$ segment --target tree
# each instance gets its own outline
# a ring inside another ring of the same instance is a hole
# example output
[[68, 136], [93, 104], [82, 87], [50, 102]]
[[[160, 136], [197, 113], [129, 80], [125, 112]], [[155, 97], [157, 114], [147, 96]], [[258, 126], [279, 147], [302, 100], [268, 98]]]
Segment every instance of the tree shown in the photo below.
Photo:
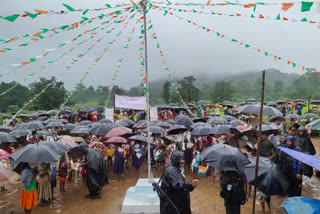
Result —
[[[24, 86], [20, 85], [17, 85], [17, 86], [2, 96], [0, 98], [0, 108], [1, 112], [7, 112], [8, 108], [11, 105], [15, 105], [19, 107], [17, 108], [21, 108], [24, 104], [28, 100], [30, 96], [30, 92], [28, 88]], [[15, 82], [5, 83], [6, 82], [1, 82], [0, 87], [0, 93], [1, 93], [6, 90], [7, 90], [16, 84]]]
[[59, 107], [64, 101], [67, 98], [68, 94], [67, 90], [64, 87], [64, 83], [60, 81], [61, 82], [56, 82], [55, 76], [50, 79], [40, 78], [39, 82], [32, 83], [30, 86], [33, 95], [40, 93], [48, 84], [52, 83], [46, 90], [46, 91], [39, 96], [33, 103], [33, 106], [32, 104], [34, 110], [45, 110], [58, 109]]
[[193, 77], [195, 76], [187, 76], [189, 77], [184, 77], [184, 79], [177, 82], [182, 86], [179, 88], [178, 89], [179, 91], [184, 100], [188, 103], [189, 103], [192, 101], [197, 101], [199, 98], [199, 89], [194, 86], [193, 82], [197, 81], [195, 80], [197, 79]]
[[233, 94], [234, 96], [235, 91], [232, 85], [231, 86], [231, 82], [219, 81], [214, 85], [212, 90], [211, 93], [211, 98], [214, 104], [215, 103], [222, 102], [225, 100], [232, 100]]
[[167, 81], [166, 81], [163, 86], [162, 97], [165, 102], [166, 103], [168, 104], [170, 97], [170, 83]]
[[274, 84], [273, 91], [277, 93], [284, 91], [283, 90], [284, 84], [282, 80], [277, 80]]

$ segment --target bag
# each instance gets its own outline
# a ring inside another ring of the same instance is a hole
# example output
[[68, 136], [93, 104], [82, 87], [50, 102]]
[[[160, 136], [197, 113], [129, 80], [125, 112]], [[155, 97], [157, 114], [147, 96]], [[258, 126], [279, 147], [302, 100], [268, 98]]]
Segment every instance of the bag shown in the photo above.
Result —
[[220, 196], [229, 202], [232, 203], [244, 205], [246, 202], [247, 201], [246, 194], [244, 191], [244, 185], [243, 180], [239, 177], [242, 175], [237, 175], [237, 176], [233, 181], [235, 182], [224, 183], [223, 185], [224, 179], [222, 179], [222, 186], [224, 187], [220, 192]]

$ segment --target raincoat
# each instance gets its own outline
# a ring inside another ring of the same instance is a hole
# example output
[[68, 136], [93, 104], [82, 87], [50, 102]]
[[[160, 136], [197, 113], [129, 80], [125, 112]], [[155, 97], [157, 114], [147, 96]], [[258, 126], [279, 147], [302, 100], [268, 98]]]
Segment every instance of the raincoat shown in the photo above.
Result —
[[[184, 175], [182, 173], [183, 168], [180, 168], [180, 161], [183, 157], [182, 152], [175, 150], [171, 156], [171, 161], [170, 165], [166, 168], [162, 178], [161, 187], [175, 205], [181, 214], [191, 214], [190, 201], [190, 192], [194, 190], [193, 185], [192, 187], [192, 182], [186, 182]], [[160, 199], [160, 214], [175, 214], [177, 213], [169, 201], [164, 198]]]
[[[316, 151], [310, 139], [307, 135], [307, 134], [306, 130], [302, 127], [300, 127], [297, 132], [302, 131], [305, 133], [302, 136], [298, 134], [297, 136], [296, 134], [294, 141], [294, 145], [300, 149], [302, 153], [303, 152], [311, 155], [315, 155], [316, 153]], [[303, 163], [302, 162], [301, 167], [303, 171], [303, 174], [309, 177], [311, 177], [313, 174], [313, 168]]]
[[104, 185], [108, 184], [107, 173], [104, 159], [103, 158], [98, 151], [95, 150], [87, 147], [89, 146], [84, 142], [82, 142], [79, 147], [81, 151], [85, 154], [85, 159], [83, 162], [84, 165], [86, 170], [86, 183], [91, 196], [98, 196], [101, 190]]

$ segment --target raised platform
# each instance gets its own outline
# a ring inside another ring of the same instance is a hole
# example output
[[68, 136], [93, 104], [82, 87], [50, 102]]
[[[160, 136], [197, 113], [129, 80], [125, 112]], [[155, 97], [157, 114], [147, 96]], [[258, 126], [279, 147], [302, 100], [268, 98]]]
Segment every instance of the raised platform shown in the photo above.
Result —
[[[153, 191], [153, 189], [152, 184], [148, 182], [148, 179], [139, 179], [135, 187], [130, 187], [127, 191], [125, 198], [122, 205], [122, 214], [148, 213], [152, 214], [156, 214], [160, 213], [160, 201], [158, 196], [156, 192]], [[155, 183], [156, 182], [160, 179], [154, 179]]]

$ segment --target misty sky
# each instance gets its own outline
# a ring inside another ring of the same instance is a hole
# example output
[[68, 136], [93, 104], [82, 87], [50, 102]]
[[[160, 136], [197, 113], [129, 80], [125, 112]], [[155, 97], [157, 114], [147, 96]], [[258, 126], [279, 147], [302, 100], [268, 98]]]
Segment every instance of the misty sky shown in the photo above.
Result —
[[[185, 21], [169, 15], [163, 16], [158, 10], [150, 10], [150, 16], [171, 72], [174, 77], [193, 75], [197, 76], [205, 74], [212, 77], [223, 74], [225, 75], [252, 70], [258, 71], [268, 68], [278, 69], [282, 72], [290, 72], [303, 73], [299, 68], [295, 69], [281, 61], [274, 62], [272, 57], [266, 57], [252, 50], [241, 47], [229, 41], [219, 38], [212, 33], [208, 33]], [[246, 43], [291, 60], [296, 63], [320, 70], [319, 52], [320, 48], [320, 25], [298, 22], [294, 23], [282, 21], [206, 15], [187, 13], [179, 13], [179, 15]], [[42, 77], [48, 78], [54, 75], [65, 83], [66, 88], [70, 90], [81, 78], [83, 74], [108, 44], [122, 28], [122, 24], [113, 26], [117, 27], [112, 34], [108, 35], [92, 50], [69, 70], [65, 72], [66, 65], [79, 54], [84, 52], [99, 38], [106, 33], [99, 30], [99, 34], [93, 39], [78, 47], [68, 55], [43, 70], [39, 70], [41, 66], [73, 47], [79, 42], [88, 37], [88, 35], [62, 48], [58, 48], [59, 43], [70, 40], [84, 31], [99, 26], [100, 20], [71, 31], [58, 34], [51, 38], [45, 38], [26, 47], [17, 47], [17, 42], [6, 44], [0, 43], [0, 49], [7, 47], [15, 49], [6, 53], [0, 53], [0, 74], [4, 74], [0, 81], [22, 81], [23, 77], [33, 72], [38, 72], [38, 74], [23, 84], [27, 84]], [[102, 0], [87, 1], [89, 0], [1, 0], [0, 15], [22, 14], [24, 11], [33, 12], [33, 9], [56, 10], [66, 10], [61, 3], [65, 3], [76, 9], [101, 8], [107, 3], [114, 5], [116, 3], [130, 3], [130, 1]], [[15, 36], [38, 32], [42, 28], [51, 28], [68, 24], [81, 20], [82, 13], [74, 12], [64, 15], [41, 15], [35, 19], [27, 18], [19, 18], [13, 23], [0, 19], [0, 38], [5, 39]], [[118, 59], [123, 55], [123, 48], [136, 19], [132, 19], [127, 28], [97, 65], [84, 82], [88, 86], [109, 85]], [[120, 70], [116, 84], [125, 88], [139, 86], [139, 64], [138, 60], [139, 46], [139, 31], [135, 31], [133, 38]], [[315, 3], [310, 12], [300, 13], [300, 3], [286, 12], [282, 11], [280, 5], [274, 6], [258, 6], [255, 14], [274, 17], [279, 13], [288, 18], [293, 18], [299, 20], [306, 16], [310, 20], [320, 21], [320, 5]], [[167, 73], [163, 69], [159, 52], [153, 39], [149, 38], [149, 77], [151, 81], [167, 78]], [[252, 15], [253, 9], [246, 9], [238, 6], [206, 7], [202, 8], [198, 6], [189, 7], [179, 6], [172, 6], [181, 9], [192, 9], [225, 13], [238, 13]], [[39, 59], [35, 62], [16, 70], [11, 65], [26, 61], [32, 57], [42, 55], [47, 48], [57, 48], [57, 51], [51, 53], [47, 56]], [[101, 14], [101, 12], [89, 12], [85, 16], [90, 18]], [[192, 2], [206, 3], [208, 1], [192, 0]], [[268, 2], [282, 2], [279, 0], [264, 0]], [[108, 13], [113, 10], [106, 10], [102, 13]], [[249, 3], [254, 1], [244, 1], [240, 3]], [[224, 2], [213, 0], [212, 3]], [[176, 0], [170, 0], [173, 4]], [[236, 0], [228, 0], [232, 3]]]

